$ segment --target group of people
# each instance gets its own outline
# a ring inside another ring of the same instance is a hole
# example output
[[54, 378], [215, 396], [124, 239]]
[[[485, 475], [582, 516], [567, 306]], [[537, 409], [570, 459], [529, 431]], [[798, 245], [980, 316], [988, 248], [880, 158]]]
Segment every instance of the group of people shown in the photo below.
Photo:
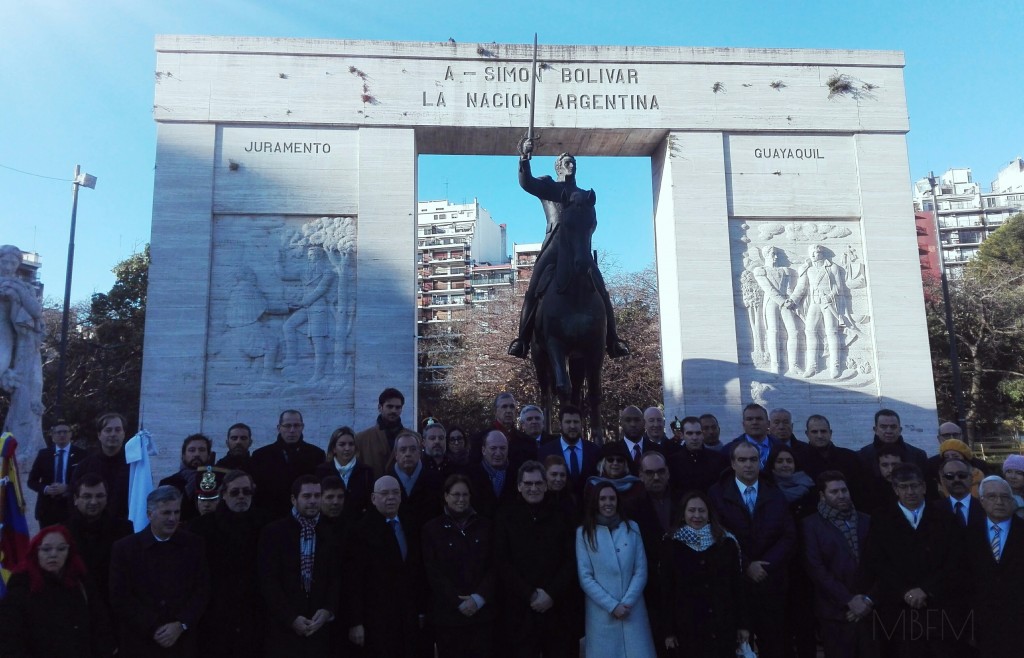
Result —
[[739, 647], [766, 657], [814, 657], [820, 642], [827, 658], [863, 656], [1017, 656], [1012, 620], [1024, 613], [1018, 587], [1024, 577], [1024, 455], [1007, 458], [1000, 478], [962, 442], [957, 425], [942, 424], [934, 457], [903, 441], [898, 413], [883, 408], [874, 418], [874, 438], [858, 452], [835, 445], [827, 417], [807, 417], [804, 442], [795, 437], [791, 413], [750, 404], [742, 412], [743, 433], [725, 442], [715, 416], [675, 418], [668, 433], [661, 409], [627, 407], [619, 414], [620, 436], [599, 446], [583, 437], [581, 410], [565, 405], [559, 413], [560, 434], [548, 435], [542, 410], [501, 393], [490, 426], [472, 434], [429, 417], [415, 430], [403, 426], [403, 393], [387, 388], [379, 397], [377, 422], [363, 431], [338, 427], [323, 450], [305, 439], [300, 411], [281, 412], [275, 442], [252, 451], [252, 430], [240, 422], [227, 431], [227, 456], [214, 463], [212, 440], [198, 433], [183, 440], [180, 467], [146, 498], [148, 526], [136, 534], [126, 520], [129, 481], [123, 450], [125, 419], [108, 413], [97, 422], [98, 449], [88, 454], [75, 447], [67, 424], [52, 427], [53, 446], [40, 451], [27, 483], [39, 493], [39, 531], [0, 603], [0, 651], [6, 656], [211, 656], [577, 657], [582, 639], [587, 657], [735, 656]]

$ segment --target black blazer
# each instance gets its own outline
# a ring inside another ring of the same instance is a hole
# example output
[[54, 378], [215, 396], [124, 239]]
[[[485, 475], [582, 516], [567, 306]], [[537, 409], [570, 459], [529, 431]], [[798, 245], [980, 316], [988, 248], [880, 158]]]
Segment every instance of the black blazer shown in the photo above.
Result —
[[[981, 505], [981, 501], [977, 497], [972, 497], [969, 506], [967, 522], [967, 527], [972, 528], [978, 528], [987, 527], [986, 520], [986, 514]], [[961, 523], [954, 511], [954, 504], [949, 496], [933, 500], [932, 503], [949, 511], [955, 523], [959, 524]]]
[[297, 616], [312, 618], [317, 610], [325, 609], [335, 616], [333, 623], [343, 623], [339, 615], [339, 549], [333, 540], [334, 534], [325, 523], [318, 523], [316, 530], [316, 542], [310, 592], [306, 593], [301, 583], [300, 526], [295, 519], [290, 516], [272, 522], [263, 529], [259, 539], [257, 562], [260, 576], [259, 583], [268, 617], [266, 627], [267, 655], [312, 655], [316, 651], [326, 651], [329, 647], [330, 630], [324, 627], [310, 637], [297, 636], [289, 626]]
[[77, 465], [86, 455], [85, 451], [73, 445], [68, 445], [66, 455], [65, 482], [69, 487], [64, 496], [54, 497], [42, 494], [43, 489], [55, 481], [55, 465], [56, 447], [43, 448], [38, 453], [29, 474], [27, 486], [38, 494], [35, 511], [35, 518], [40, 521], [40, 528], [67, 520], [71, 497], [72, 483]]
[[[578, 478], [570, 483], [578, 498], [582, 500], [587, 478], [597, 474], [597, 465], [600, 460], [601, 449], [594, 443], [581, 438], [578, 444], [582, 449], [582, 456], [580, 464], [580, 473]], [[561, 444], [561, 436], [539, 446], [537, 457], [538, 461], [543, 462], [548, 456], [555, 455], [564, 457]], [[571, 475], [571, 470], [567, 461], [566, 466]]]
[[[347, 519], [355, 521], [362, 517], [370, 503], [370, 496], [372, 492], [375, 479], [373, 469], [365, 464], [358, 461], [350, 476], [345, 495], [345, 503], [342, 514]], [[323, 479], [330, 476], [336, 476], [340, 477], [332, 459], [315, 467], [314, 475], [318, 478]]]
[[1015, 626], [1024, 616], [1024, 598], [1020, 594], [1020, 585], [1024, 580], [1024, 520], [1014, 516], [1011, 520], [1010, 530], [1004, 541], [1001, 559], [997, 563], [991, 551], [987, 521], [980, 527], [968, 527], [966, 545], [967, 563], [970, 575], [970, 595], [976, 628], [976, 637], [981, 655], [987, 658], [1015, 658], [1020, 655], [1020, 641]]

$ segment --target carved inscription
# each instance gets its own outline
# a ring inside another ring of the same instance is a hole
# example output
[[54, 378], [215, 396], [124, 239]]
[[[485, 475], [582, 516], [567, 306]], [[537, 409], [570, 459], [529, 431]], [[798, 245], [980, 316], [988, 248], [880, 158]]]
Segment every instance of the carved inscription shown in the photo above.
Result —
[[[457, 70], [455, 66], [447, 66], [442, 78], [443, 82], [466, 83], [476, 78], [486, 83], [504, 83], [523, 87], [498, 90], [465, 90], [465, 107], [476, 109], [529, 109], [534, 103], [527, 86], [533, 83], [551, 86], [554, 93], [536, 94], [542, 106], [552, 110], [619, 111], [644, 111], [661, 110], [657, 94], [631, 90], [627, 93], [616, 93], [610, 89], [592, 93], [579, 93], [578, 85], [625, 86], [635, 87], [641, 84], [640, 72], [634, 68], [610, 67], [556, 67], [541, 65], [534, 75], [530, 66], [516, 65], [488, 65], [479, 70]], [[422, 107], [447, 107], [451, 91], [423, 90], [422, 95]], [[571, 87], [572, 92], [559, 90], [559, 87]]]

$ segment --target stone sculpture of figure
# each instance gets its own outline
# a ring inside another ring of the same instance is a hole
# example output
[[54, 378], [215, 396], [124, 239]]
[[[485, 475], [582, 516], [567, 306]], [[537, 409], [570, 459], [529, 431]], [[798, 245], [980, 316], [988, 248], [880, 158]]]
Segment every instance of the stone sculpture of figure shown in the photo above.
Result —
[[337, 298], [338, 277], [323, 248], [318, 245], [308, 245], [307, 250], [307, 262], [303, 282], [303, 296], [296, 304], [290, 305], [291, 315], [284, 323], [285, 351], [284, 367], [294, 366], [298, 361], [299, 337], [306, 337], [311, 340], [314, 354], [314, 370], [309, 383], [315, 383], [323, 378], [331, 358], [331, 331], [334, 324], [333, 303]]
[[[783, 373], [783, 363], [787, 363], [787, 371], [790, 375], [796, 372], [796, 364], [799, 342], [799, 325], [794, 303], [789, 299], [795, 283], [793, 270], [778, 265], [779, 251], [775, 246], [764, 246], [760, 251], [763, 263], [753, 268], [753, 274], [756, 282], [763, 292], [764, 340], [769, 359], [769, 370], [777, 375]], [[780, 329], [785, 328], [785, 352], [780, 348], [783, 340]]]
[[257, 359], [263, 358], [262, 376], [265, 380], [271, 376], [276, 365], [279, 352], [279, 341], [265, 320], [271, 315], [286, 315], [286, 309], [272, 306], [259, 287], [257, 276], [249, 266], [244, 266], [236, 272], [236, 281], [229, 294], [226, 309], [226, 324], [232, 332], [232, 339], [239, 353], [251, 367]]
[[16, 274], [22, 262], [21, 250], [12, 245], [2, 245], [0, 249], [0, 388], [10, 394], [10, 407], [4, 422], [3, 430], [12, 434], [28, 449], [42, 445], [42, 369], [40, 347], [43, 333], [42, 308], [34, 290]]
[[[525, 295], [520, 319], [518, 337], [509, 345], [508, 354], [526, 359], [532, 334], [538, 295], [543, 290], [538, 290], [545, 278], [543, 274], [548, 265], [553, 265], [556, 259], [556, 250], [551, 247], [564, 214], [574, 198], [585, 198], [587, 205], [593, 206], [595, 199], [594, 190], [581, 190], [576, 183], [576, 162], [574, 157], [567, 153], [560, 154], [555, 162], [556, 181], [547, 175], [536, 179], [532, 175], [529, 158], [533, 150], [532, 140], [524, 140], [520, 150], [519, 181], [522, 188], [540, 200], [547, 219], [546, 234]], [[613, 309], [602, 277], [595, 264], [592, 271], [593, 280], [605, 305], [607, 322], [606, 343], [607, 353], [613, 358], [628, 355], [628, 345], [617, 336]]]
[[865, 288], [867, 284], [864, 264], [860, 259], [855, 247], [849, 244], [846, 251], [843, 255], [843, 266], [846, 270], [848, 276], [847, 281], [848, 288], [852, 290], [855, 289]]
[[831, 378], [838, 378], [842, 372], [841, 329], [854, 326], [848, 315], [848, 294], [845, 269], [831, 260], [826, 253], [826, 248], [819, 244], [814, 244], [808, 248], [809, 260], [800, 267], [798, 283], [791, 297], [793, 303], [798, 304], [806, 298], [807, 302], [804, 318], [806, 349], [804, 376], [809, 378], [818, 373], [818, 356], [821, 346], [821, 334], [824, 333], [828, 351], [827, 362], [828, 373]]
[[763, 302], [764, 294], [756, 281], [752, 270], [753, 266], [749, 259], [745, 256], [743, 269], [740, 275], [740, 287], [742, 302], [747, 314], [747, 319], [751, 334], [752, 348], [752, 355], [754, 363], [759, 366], [767, 361], [767, 355], [764, 348], [764, 331]]

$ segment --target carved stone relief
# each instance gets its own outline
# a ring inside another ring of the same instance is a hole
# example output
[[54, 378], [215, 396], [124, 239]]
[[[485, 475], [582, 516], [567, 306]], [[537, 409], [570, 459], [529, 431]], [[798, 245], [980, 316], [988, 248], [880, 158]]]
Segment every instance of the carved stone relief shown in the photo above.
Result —
[[[859, 254], [861, 247], [858, 225], [852, 222], [778, 221], [750, 220], [732, 223], [734, 276], [737, 283], [737, 323], [740, 334], [749, 337], [749, 349], [741, 350], [741, 362], [770, 375], [862, 387], [874, 381], [873, 367], [874, 359], [867, 294], [867, 273]], [[751, 396], [762, 397], [771, 387], [772, 377], [751, 380]]]
[[339, 391], [352, 388], [352, 352], [351, 329], [355, 306], [354, 295], [356, 220], [352, 217], [282, 217], [220, 216], [216, 218], [208, 354], [208, 381], [255, 395], [285, 389], [290, 393]]

